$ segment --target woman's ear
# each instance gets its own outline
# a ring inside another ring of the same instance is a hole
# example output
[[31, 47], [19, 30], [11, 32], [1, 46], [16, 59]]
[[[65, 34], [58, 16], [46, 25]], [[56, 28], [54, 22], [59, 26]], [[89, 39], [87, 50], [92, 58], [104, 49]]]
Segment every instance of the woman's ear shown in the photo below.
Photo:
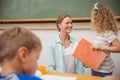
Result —
[[61, 24], [59, 22], [58, 26], [61, 30]]
[[18, 49], [18, 57], [20, 61], [24, 63], [25, 62], [26, 62], [28, 55], [28, 49], [26, 47], [22, 47]]

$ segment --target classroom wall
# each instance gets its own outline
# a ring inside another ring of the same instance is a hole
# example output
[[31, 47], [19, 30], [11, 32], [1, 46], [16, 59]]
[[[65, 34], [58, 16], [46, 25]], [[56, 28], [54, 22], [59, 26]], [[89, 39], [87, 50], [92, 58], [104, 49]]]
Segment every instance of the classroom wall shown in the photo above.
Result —
[[[54, 38], [55, 38], [58, 33], [57, 29], [56, 31], [56, 27], [55, 23], [47, 23], [43, 24], [0, 24], [0, 28], [8, 29], [9, 28], [17, 25], [20, 26], [25, 27], [29, 29], [33, 32], [40, 38], [42, 43], [43, 49], [41, 53], [40, 59], [38, 61], [39, 64], [44, 65], [46, 66], [48, 61], [48, 57], [50, 56], [47, 56], [47, 49], [46, 51], [48, 43], [48, 42]], [[94, 33], [90, 28], [90, 23], [88, 22], [84, 23], [85, 22], [81, 23], [73, 23], [74, 27], [73, 31], [71, 32], [71, 36], [73, 36], [78, 39], [81, 39], [83, 37], [90, 41], [92, 41], [95, 34]], [[111, 55], [116, 67], [114, 71], [113, 75], [118, 76], [120, 75], [120, 66], [119, 68], [120, 64], [120, 54], [118, 53], [112, 53], [112, 55]], [[85, 68], [85, 73], [86, 75], [90, 75], [90, 70], [89, 68]], [[120, 28], [119, 27], [119, 33], [118, 35], [119, 41], [120, 39]], [[120, 27], [120, 22], [119, 21], [118, 26]], [[3, 30], [0, 30], [0, 34], [2, 31]], [[49, 27], [53, 27], [52, 29]], [[42, 29], [41, 27], [42, 25]], [[46, 29], [47, 28], [49, 29]]]

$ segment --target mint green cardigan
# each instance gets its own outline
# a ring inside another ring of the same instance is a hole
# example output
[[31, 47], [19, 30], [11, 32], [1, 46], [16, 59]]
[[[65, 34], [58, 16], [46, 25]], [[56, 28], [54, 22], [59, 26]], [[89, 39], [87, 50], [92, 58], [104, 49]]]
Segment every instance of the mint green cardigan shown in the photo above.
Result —
[[[47, 69], [48, 71], [61, 72], [65, 72], [64, 58], [63, 60], [63, 58], [65, 53], [64, 49], [65, 51], [65, 48], [62, 43], [58, 35], [57, 38], [51, 41], [48, 46], [48, 53], [47, 51], [48, 55], [48, 62]], [[76, 74], [84, 74], [84, 70], [83, 63], [76, 59], [75, 60], [75, 69], [74, 69]], [[74, 39], [76, 38], [70, 37], [70, 46], [74, 48], [75, 43], [79, 42], [77, 41], [79, 40]]]

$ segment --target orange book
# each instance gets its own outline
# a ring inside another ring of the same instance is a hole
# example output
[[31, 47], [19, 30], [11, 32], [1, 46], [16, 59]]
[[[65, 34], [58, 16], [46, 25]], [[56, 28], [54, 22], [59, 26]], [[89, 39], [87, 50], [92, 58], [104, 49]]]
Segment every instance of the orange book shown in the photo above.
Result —
[[94, 70], [97, 70], [98, 69], [100, 65], [103, 61], [105, 58], [107, 54], [106, 54], [102, 51], [98, 50], [94, 50], [91, 48], [92, 44], [88, 41], [86, 39], [82, 38], [78, 44], [74, 52], [73, 51], [73, 56], [81, 61], [89, 67]]

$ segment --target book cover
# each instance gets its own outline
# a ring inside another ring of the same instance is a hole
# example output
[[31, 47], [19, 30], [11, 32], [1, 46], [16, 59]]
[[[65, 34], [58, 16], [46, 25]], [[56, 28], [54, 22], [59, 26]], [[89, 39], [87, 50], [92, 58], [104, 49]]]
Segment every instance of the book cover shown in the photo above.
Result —
[[106, 54], [102, 51], [98, 50], [94, 50], [91, 48], [92, 44], [88, 41], [86, 39], [82, 38], [79, 42], [75, 49], [73, 53], [73, 56], [81, 61], [89, 67], [94, 70], [97, 70], [98, 69], [100, 65], [103, 61], [105, 58], [107, 54]]

